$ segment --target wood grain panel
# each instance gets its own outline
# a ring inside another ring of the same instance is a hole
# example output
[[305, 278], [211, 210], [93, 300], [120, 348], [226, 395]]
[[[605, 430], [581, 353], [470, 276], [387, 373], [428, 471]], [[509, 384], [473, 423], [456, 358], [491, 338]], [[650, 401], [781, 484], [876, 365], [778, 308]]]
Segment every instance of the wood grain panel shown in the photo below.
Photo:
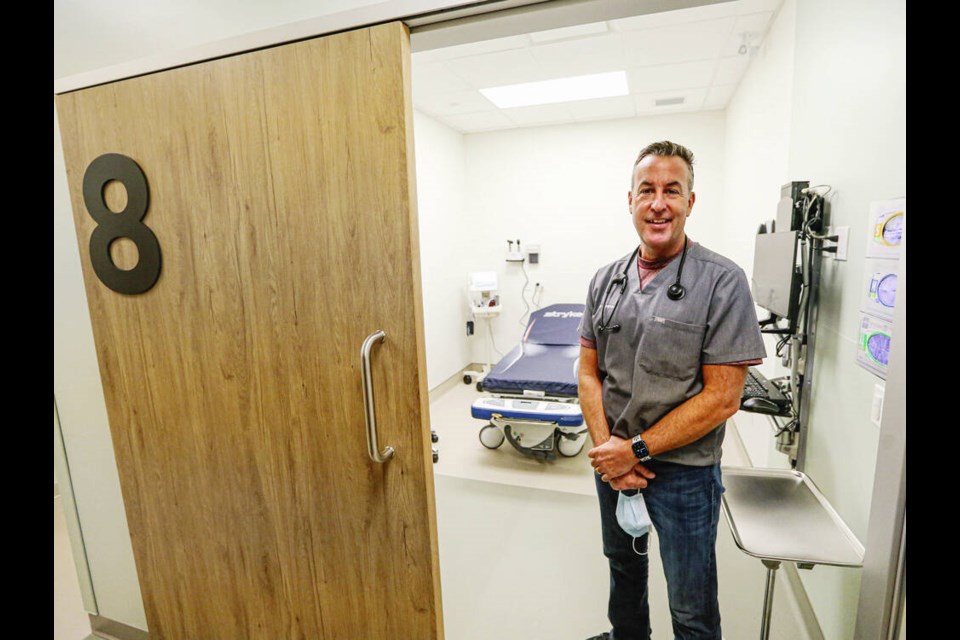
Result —
[[[414, 182], [408, 34], [402, 24], [392, 24], [277, 47], [66, 94], [57, 99], [67, 169], [88, 298], [123, 493], [151, 638], [429, 639], [442, 636], [434, 495], [428, 419]], [[139, 296], [118, 295], [99, 282], [90, 266], [88, 241], [95, 224], [82, 204], [82, 173], [94, 158], [107, 152], [126, 154], [144, 168], [152, 201], [144, 222], [158, 235], [163, 255], [163, 270], [155, 288]], [[358, 351], [365, 337], [379, 328], [388, 335], [373, 355], [380, 444], [396, 448], [396, 458], [381, 466], [367, 458]]]

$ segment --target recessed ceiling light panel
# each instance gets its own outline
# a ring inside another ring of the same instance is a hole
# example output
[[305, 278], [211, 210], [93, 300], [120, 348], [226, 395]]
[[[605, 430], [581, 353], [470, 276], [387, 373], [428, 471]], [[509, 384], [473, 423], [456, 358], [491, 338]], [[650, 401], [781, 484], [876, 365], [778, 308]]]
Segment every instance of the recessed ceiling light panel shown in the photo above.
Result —
[[499, 108], [506, 108], [558, 103], [625, 95], [629, 93], [625, 70], [603, 73], [480, 89], [480, 93]]

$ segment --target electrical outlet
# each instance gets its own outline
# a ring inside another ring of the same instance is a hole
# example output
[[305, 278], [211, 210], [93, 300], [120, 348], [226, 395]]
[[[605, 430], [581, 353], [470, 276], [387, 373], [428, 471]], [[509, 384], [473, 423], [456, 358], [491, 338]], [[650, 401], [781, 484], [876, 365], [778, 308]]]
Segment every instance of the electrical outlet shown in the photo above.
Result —
[[845, 261], [849, 258], [847, 256], [850, 226], [842, 226], [834, 227], [832, 226], [828, 228], [827, 236], [838, 236], [835, 242], [831, 241], [823, 243], [828, 247], [835, 247], [837, 252], [828, 254], [833, 256], [836, 261]]

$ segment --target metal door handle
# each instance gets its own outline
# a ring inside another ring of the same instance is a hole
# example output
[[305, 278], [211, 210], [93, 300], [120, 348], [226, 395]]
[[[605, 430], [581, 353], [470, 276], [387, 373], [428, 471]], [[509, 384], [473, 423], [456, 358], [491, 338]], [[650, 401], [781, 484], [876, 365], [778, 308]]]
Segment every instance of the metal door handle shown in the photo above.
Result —
[[379, 329], [364, 340], [361, 350], [361, 367], [367, 437], [369, 457], [376, 463], [383, 463], [390, 459], [395, 453], [393, 448], [389, 446], [380, 451], [377, 442], [377, 436], [374, 394], [371, 376], [370, 355], [374, 343], [381, 342], [385, 339], [385, 333]]

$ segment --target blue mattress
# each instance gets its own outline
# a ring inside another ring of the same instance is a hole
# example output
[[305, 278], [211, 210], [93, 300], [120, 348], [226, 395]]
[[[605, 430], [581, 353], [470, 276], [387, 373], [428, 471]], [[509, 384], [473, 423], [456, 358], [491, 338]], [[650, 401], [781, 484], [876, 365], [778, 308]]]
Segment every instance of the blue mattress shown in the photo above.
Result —
[[546, 307], [533, 313], [521, 343], [498, 362], [482, 381], [483, 391], [520, 394], [526, 391], [545, 395], [575, 397], [577, 393], [577, 368], [580, 348], [578, 326], [584, 310], [584, 304], [559, 304]]

